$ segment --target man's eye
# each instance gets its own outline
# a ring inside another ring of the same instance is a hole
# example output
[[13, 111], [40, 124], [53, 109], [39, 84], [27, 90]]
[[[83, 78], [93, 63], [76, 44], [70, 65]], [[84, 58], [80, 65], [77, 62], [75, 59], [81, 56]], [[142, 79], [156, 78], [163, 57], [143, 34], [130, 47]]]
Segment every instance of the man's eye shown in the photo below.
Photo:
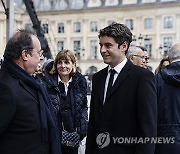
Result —
[[113, 45], [106, 45], [107, 48], [109, 48]]

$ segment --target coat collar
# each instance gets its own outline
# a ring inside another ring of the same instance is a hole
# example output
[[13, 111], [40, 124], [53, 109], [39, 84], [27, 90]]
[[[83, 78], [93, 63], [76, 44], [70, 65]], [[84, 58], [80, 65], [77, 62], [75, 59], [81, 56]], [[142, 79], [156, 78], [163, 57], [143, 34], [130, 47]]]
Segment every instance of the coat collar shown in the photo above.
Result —
[[21, 79], [19, 82], [22, 87], [29, 93], [37, 100], [37, 91], [34, 90], [23, 82]]

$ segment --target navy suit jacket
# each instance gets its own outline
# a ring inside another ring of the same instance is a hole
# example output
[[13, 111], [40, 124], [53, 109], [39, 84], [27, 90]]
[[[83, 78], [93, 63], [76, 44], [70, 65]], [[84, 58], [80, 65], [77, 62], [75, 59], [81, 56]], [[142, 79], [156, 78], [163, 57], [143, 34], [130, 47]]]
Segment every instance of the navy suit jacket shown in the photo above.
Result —
[[[104, 89], [106, 77], [108, 73], [108, 67], [105, 68], [97, 73], [93, 76], [92, 85], [92, 91], [90, 107], [90, 116], [89, 120], [87, 140], [86, 147], [86, 154], [150, 154], [154, 154], [154, 145], [147, 141], [147, 144], [135, 143], [132, 140], [132, 144], [127, 143], [122, 141], [123, 139], [131, 137], [135, 138], [156, 137], [157, 118], [157, 114], [156, 91], [154, 81], [154, 77], [153, 73], [148, 70], [139, 67], [134, 65], [129, 61], [127, 62], [119, 74], [110, 92], [106, 99], [106, 101], [103, 106]], [[117, 141], [117, 137], [120, 137], [119, 142]]]

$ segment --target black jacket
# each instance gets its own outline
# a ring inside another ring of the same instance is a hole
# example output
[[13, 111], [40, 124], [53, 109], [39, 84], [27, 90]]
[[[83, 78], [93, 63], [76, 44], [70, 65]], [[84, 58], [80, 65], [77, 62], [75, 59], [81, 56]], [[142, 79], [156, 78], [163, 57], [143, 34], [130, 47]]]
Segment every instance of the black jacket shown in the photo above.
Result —
[[[156, 91], [154, 81], [154, 77], [153, 73], [143, 68], [133, 65], [129, 60], [127, 62], [119, 74], [109, 94], [106, 98], [106, 101], [103, 106], [104, 89], [107, 73], [108, 75], [108, 67], [98, 72], [93, 76], [92, 85], [92, 91], [90, 107], [90, 113], [86, 146], [86, 154], [154, 154], [154, 149], [155, 145], [150, 143], [149, 142], [145, 144], [141, 143], [137, 143], [132, 142], [128, 144], [128, 142], [121, 142], [123, 137], [123, 139], [131, 137], [131, 138], [142, 137], [142, 138], [149, 137], [156, 137], [156, 96]], [[119, 141], [115, 142], [114, 138], [116, 138], [119, 137], [120, 139]]]
[[[86, 98], [87, 92], [87, 83], [85, 78], [78, 72], [77, 73], [73, 75], [72, 79], [71, 90], [72, 101], [74, 105], [74, 114], [73, 119], [74, 127], [78, 129], [77, 130], [80, 135], [81, 139], [82, 139], [86, 136], [87, 132], [88, 119], [87, 106], [87, 96]], [[61, 120], [59, 120], [59, 116], [62, 116], [59, 114], [61, 99], [61, 95], [62, 95], [58, 87], [58, 74], [52, 74], [54, 75], [49, 74], [50, 69], [51, 70], [53, 63], [54, 62], [50, 62], [46, 67], [45, 72], [45, 80], [44, 80], [46, 84], [47, 90], [49, 94], [57, 116], [57, 120], [59, 121], [59, 125], [61, 126]], [[69, 122], [71, 121], [67, 121], [67, 123]]]
[[0, 72], [0, 154], [50, 154], [49, 146], [49, 142], [42, 142], [41, 129], [41, 123], [39, 111], [39, 104], [38, 100], [37, 91], [31, 87], [30, 87], [21, 80], [2, 69]]

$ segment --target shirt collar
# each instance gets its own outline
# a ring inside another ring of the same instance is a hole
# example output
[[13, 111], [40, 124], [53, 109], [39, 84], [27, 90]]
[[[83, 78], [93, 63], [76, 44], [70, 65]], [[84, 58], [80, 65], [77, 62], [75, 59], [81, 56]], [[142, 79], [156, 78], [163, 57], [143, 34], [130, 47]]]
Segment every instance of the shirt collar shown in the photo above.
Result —
[[[58, 74], [58, 83], [61, 82], [63, 83], [60, 77], [59, 76]], [[68, 86], [71, 81], [72, 83], [72, 76], [69, 81], [68, 80], [67, 84]]]
[[[125, 59], [120, 63], [113, 68], [118, 74], [119, 74], [122, 69], [125, 65], [127, 61], [127, 60], [126, 56]], [[109, 65], [108, 68], [108, 73], [110, 69], [112, 69]]]

